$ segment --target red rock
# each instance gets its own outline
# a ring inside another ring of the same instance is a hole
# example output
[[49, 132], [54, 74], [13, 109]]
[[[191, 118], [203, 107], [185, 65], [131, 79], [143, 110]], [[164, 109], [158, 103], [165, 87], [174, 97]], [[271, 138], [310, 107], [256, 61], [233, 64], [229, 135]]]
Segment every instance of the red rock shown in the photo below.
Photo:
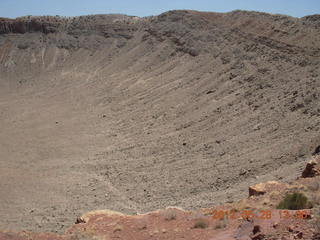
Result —
[[256, 196], [263, 195], [266, 193], [277, 189], [278, 190], [280, 191], [285, 189], [286, 188], [286, 184], [277, 182], [278, 181], [269, 181], [269, 182], [257, 184], [249, 187], [249, 196]]

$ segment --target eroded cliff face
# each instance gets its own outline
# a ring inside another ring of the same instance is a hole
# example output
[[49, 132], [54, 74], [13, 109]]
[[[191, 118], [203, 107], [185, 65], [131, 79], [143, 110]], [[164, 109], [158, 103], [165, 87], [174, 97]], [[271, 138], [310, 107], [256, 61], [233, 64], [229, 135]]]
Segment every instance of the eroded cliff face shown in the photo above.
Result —
[[28, 17], [0, 20], [0, 161], [0, 211], [3, 217], [0, 221], [0, 228], [61, 231], [83, 212], [106, 208], [127, 213], [146, 212], [172, 205], [190, 209], [236, 200], [246, 196], [248, 185], [271, 180], [291, 181], [299, 175], [306, 161], [319, 145], [319, 92], [320, 35], [317, 15], [299, 19], [291, 17], [252, 12], [210, 13], [190, 11], [172, 11], [153, 17], [141, 18], [118, 15], [102, 15], [71, 18], [49, 17]]
[[2, 18], [1, 20], [0, 18], [0, 33], [3, 34], [16, 33], [23, 34], [29, 32], [36, 32], [48, 34], [48, 33], [52, 33], [56, 32], [56, 29], [57, 25], [56, 25], [51, 22], [47, 21], [48, 22], [38, 19], [29, 19], [31, 20], [23, 19], [17, 19], [15, 20]]
[[124, 31], [129, 32], [132, 30], [127, 26], [131, 25], [134, 21], [140, 19], [136, 17], [130, 17], [122, 15], [115, 15], [96, 15], [92, 16], [70, 17], [64, 17], [42, 16], [38, 17], [30, 16], [14, 19], [0, 18], [1, 24], [0, 23], [1, 34], [19, 33], [21, 34], [35, 32], [47, 34], [52, 33], [63, 32], [67, 32], [70, 34], [83, 33], [83, 34], [89, 31], [92, 33], [96, 32], [101, 34], [105, 34], [107, 30], [114, 31]]

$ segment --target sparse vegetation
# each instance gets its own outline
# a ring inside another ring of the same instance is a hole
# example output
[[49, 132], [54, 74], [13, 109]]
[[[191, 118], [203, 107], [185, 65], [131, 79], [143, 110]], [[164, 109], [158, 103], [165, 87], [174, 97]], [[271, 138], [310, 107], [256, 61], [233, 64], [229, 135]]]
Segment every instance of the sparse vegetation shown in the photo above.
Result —
[[27, 43], [21, 43], [20, 45], [19, 43], [17, 47], [20, 49], [24, 50], [28, 48], [29, 48], [29, 44]]
[[204, 229], [208, 227], [208, 223], [206, 219], [204, 218], [197, 218], [195, 222], [193, 228], [202, 229]]
[[227, 224], [227, 220], [226, 219], [222, 219], [218, 221], [217, 221], [215, 225], [215, 229], [222, 229], [226, 228]]
[[167, 209], [163, 211], [162, 216], [163, 214], [164, 219], [168, 221], [175, 220], [177, 216], [175, 215], [177, 215], [175, 209]]
[[[313, 209], [320, 207], [319, 165], [316, 160], [320, 157], [320, 140], [316, 135], [320, 113], [318, 88], [320, 31], [314, 24], [298, 18], [283, 18], [257, 13], [239, 12], [235, 14], [186, 11], [173, 11], [162, 15], [143, 18], [120, 15], [91, 15], [69, 18], [58, 16], [38, 16], [19, 19], [0, 19], [0, 72], [1, 112], [0, 123], [2, 127], [0, 156], [6, 168], [1, 172], [0, 205], [2, 216], [0, 225], [10, 229], [23, 228], [48, 232], [83, 231], [86, 238], [94, 234], [100, 239], [100, 232], [106, 236], [136, 239], [157, 232], [153, 238], [173, 239], [178, 238], [203, 239], [215, 229], [227, 235], [244, 223], [243, 231], [246, 235], [256, 223], [263, 222], [262, 233], [286, 230], [285, 225], [301, 216], [307, 219], [301, 229], [293, 227], [292, 236], [312, 225], [317, 215], [306, 211], [291, 213], [292, 219], [281, 222], [275, 208], [300, 209], [314, 205]], [[312, 163], [308, 175], [290, 183], [280, 183], [300, 175], [299, 168], [308, 157]], [[78, 226], [69, 227], [77, 214], [100, 207], [120, 210], [126, 214], [103, 211], [90, 212], [77, 219]], [[253, 194], [239, 202], [246, 185], [259, 183]], [[230, 218], [218, 220], [212, 209], [220, 210]], [[272, 183], [265, 183], [267, 170], [277, 180]], [[175, 207], [146, 213], [169, 205], [185, 207], [185, 211]], [[306, 194], [301, 196], [284, 196], [287, 191]], [[13, 195], [6, 195], [7, 190], [18, 188]], [[11, 197], [24, 200], [16, 206]], [[264, 209], [264, 214], [252, 215], [258, 209]], [[293, 115], [289, 109], [294, 106], [298, 107]], [[50, 177], [46, 178], [39, 171], [47, 172]], [[233, 208], [238, 212], [230, 217]], [[313, 37], [316, 45], [309, 45]], [[270, 220], [271, 213], [278, 216]], [[309, 238], [307, 230], [303, 238]], [[266, 30], [262, 36], [261, 27]], [[261, 135], [262, 141], [256, 140]]]
[[305, 209], [310, 207], [310, 203], [308, 202], [308, 198], [302, 193], [294, 193], [290, 194], [287, 194], [283, 200], [281, 201], [277, 207], [279, 209], [285, 209], [294, 210]]

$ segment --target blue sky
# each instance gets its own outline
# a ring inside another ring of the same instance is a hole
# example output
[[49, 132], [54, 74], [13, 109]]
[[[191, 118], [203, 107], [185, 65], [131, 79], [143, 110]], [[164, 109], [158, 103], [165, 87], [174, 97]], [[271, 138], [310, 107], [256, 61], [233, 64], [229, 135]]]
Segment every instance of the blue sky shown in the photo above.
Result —
[[169, 10], [176, 9], [189, 9], [205, 11], [225, 12], [239, 9], [260, 11], [272, 13], [279, 13], [299, 17], [314, 14], [320, 14], [320, 0], [160, 0], [156, 1], [148, 0], [75, 0], [0, 0], [0, 17], [13, 17], [29, 15], [51, 15], [74, 16], [105, 13], [120, 13], [137, 16], [145, 16], [156, 15]]

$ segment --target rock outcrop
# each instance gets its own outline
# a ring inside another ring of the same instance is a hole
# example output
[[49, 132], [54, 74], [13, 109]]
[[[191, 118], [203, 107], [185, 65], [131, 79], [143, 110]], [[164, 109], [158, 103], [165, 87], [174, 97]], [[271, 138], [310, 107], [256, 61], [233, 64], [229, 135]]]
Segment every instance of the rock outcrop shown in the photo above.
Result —
[[311, 177], [320, 176], [320, 166], [319, 164], [320, 156], [318, 156], [316, 157], [307, 163], [307, 164], [302, 174], [303, 179], [304, 178], [308, 178]]
[[249, 196], [257, 196], [266, 194], [267, 192], [276, 191], [280, 192], [287, 188], [287, 186], [286, 184], [275, 181], [269, 181], [265, 183], [260, 183], [256, 185], [252, 186], [249, 187]]
[[[180, 208], [169, 208], [140, 215], [125, 215], [118, 212], [107, 210], [96, 211], [87, 213], [78, 219], [75, 225], [71, 226], [64, 234], [40, 233], [24, 232], [18, 233], [7, 231], [0, 231], [0, 240], [72, 240], [76, 239], [91, 240], [97, 239], [101, 240], [118, 239], [128, 240], [133, 239], [137, 240], [158, 239], [182, 239], [191, 240], [195, 239], [210, 240], [214, 239], [221, 240], [229, 239], [232, 240], [254, 240], [315, 239], [319, 236], [319, 225], [318, 212], [308, 209], [294, 210], [277, 210], [276, 207], [280, 199], [274, 196], [276, 192], [283, 197], [287, 193], [300, 186], [300, 189], [306, 189], [298, 178], [297, 182], [289, 184], [283, 184], [279, 182], [271, 181], [250, 187], [251, 191], [249, 198], [244, 200], [249, 207], [241, 209], [238, 206], [243, 206], [243, 202], [218, 206], [211, 208], [200, 209], [197, 211], [186, 211]], [[269, 205], [265, 205], [266, 199], [269, 199]], [[319, 181], [318, 177], [312, 180]]]
[[16, 33], [21, 34], [33, 32], [38, 32], [46, 34], [51, 33], [53, 33], [57, 31], [57, 24], [52, 24], [52, 22], [47, 21], [43, 21], [42, 18], [38, 19], [34, 18], [35, 19], [15, 19], [17, 20], [9, 19], [2, 19], [4, 18], [0, 19], [0, 34], [5, 34]]

